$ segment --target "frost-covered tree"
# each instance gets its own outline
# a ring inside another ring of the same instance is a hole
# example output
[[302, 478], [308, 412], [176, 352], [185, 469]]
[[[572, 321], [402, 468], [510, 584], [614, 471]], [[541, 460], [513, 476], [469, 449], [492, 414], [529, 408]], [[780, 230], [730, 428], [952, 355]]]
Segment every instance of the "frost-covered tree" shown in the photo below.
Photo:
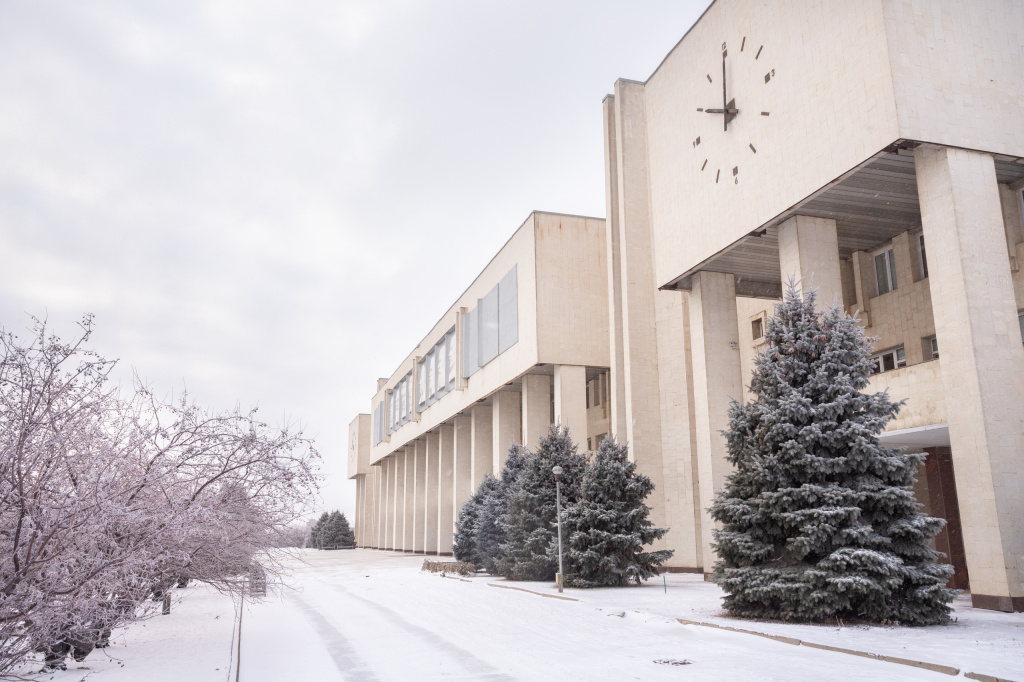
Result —
[[483, 500], [487, 493], [486, 488], [489, 479], [493, 481], [493, 476], [487, 475], [479, 488], [461, 508], [455, 526], [453, 546], [453, 555], [458, 561], [476, 564], [481, 562], [476, 542], [476, 530], [479, 513]]
[[310, 545], [319, 549], [331, 550], [353, 548], [355, 545], [354, 534], [344, 514], [337, 510], [331, 512], [323, 512], [310, 532]]
[[512, 580], [553, 580], [557, 571], [557, 552], [552, 550], [552, 545], [557, 543], [556, 512], [556, 486], [552, 468], [556, 465], [562, 466], [562, 505], [570, 505], [578, 499], [580, 483], [587, 459], [578, 452], [566, 427], [552, 426], [540, 442], [538, 449], [526, 456], [514, 490], [510, 493], [505, 520], [506, 540], [502, 547], [502, 556], [496, 567], [499, 573]]
[[318, 549], [322, 549], [325, 544], [324, 540], [330, 520], [330, 512], [324, 511], [310, 530], [309, 546]]
[[869, 378], [870, 345], [860, 326], [839, 308], [816, 312], [814, 292], [802, 296], [791, 283], [766, 328], [766, 348], [757, 356], [750, 389], [755, 399], [744, 405], [732, 403], [727, 431], [728, 459], [736, 468], [709, 511], [723, 526], [715, 535], [720, 560], [715, 567], [716, 582], [727, 592], [723, 605], [732, 615], [812, 622], [836, 618], [922, 625], [946, 622], [954, 592], [944, 587], [952, 568], [935, 562], [940, 555], [926, 544], [941, 529], [943, 520], [920, 515], [912, 490], [914, 474], [924, 456], [882, 446], [877, 437], [901, 407], [884, 393], [864, 394]]
[[517, 484], [518, 477], [525, 463], [527, 452], [523, 445], [513, 444], [509, 449], [506, 461], [498, 478], [492, 479], [493, 483], [488, 489], [482, 500], [476, 525], [476, 541], [479, 557], [485, 570], [491, 573], [497, 572], [497, 565], [502, 555], [502, 546], [506, 539], [505, 522], [508, 499]]
[[646, 551], [645, 547], [667, 534], [667, 529], [654, 528], [648, 517], [650, 510], [644, 501], [655, 488], [650, 478], [636, 472], [636, 464], [629, 460], [627, 447], [609, 438], [602, 441], [592, 459], [587, 465], [581, 481], [579, 501], [563, 510], [563, 533], [566, 540], [566, 585], [578, 587], [625, 586], [631, 581], [638, 583], [656, 574], [659, 566], [673, 555], [673, 550]]

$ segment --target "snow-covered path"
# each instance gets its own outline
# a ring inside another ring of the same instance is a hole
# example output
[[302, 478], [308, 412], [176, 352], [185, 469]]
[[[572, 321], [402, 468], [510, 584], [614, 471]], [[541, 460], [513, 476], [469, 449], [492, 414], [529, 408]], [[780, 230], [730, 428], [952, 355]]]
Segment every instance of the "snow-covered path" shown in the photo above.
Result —
[[[289, 588], [261, 603], [244, 605], [239, 669], [237, 668], [236, 609], [230, 598], [197, 584], [175, 592], [176, 603], [170, 616], [158, 616], [115, 633], [111, 648], [91, 654], [83, 665], [69, 661], [69, 671], [38, 676], [56, 682], [222, 682], [278, 682], [460, 680], [951, 680], [948, 675], [878, 660], [780, 642], [748, 634], [679, 623], [676, 618], [710, 622], [824, 644], [953, 666], [968, 671], [1024, 682], [1024, 614], [1003, 614], [970, 609], [968, 597], [957, 601], [958, 624], [928, 628], [817, 626], [739, 621], [722, 617], [719, 589], [698, 576], [673, 574], [638, 588], [565, 591], [579, 602], [553, 599], [517, 590], [495, 588], [492, 576], [464, 580], [419, 572], [422, 557], [367, 550], [328, 552], [307, 551], [294, 565]], [[556, 593], [549, 584], [507, 583], [551, 596]], [[690, 661], [683, 666], [656, 661]]]
[[[246, 682], [268, 682], [272, 680], [639, 680], [865, 680], [890, 679], [923, 680], [950, 679], [944, 675], [873, 660], [783, 644], [766, 639], [680, 624], [670, 617], [624, 609], [608, 609], [592, 603], [545, 599], [533, 594], [489, 587], [493, 579], [476, 578], [469, 582], [416, 572], [422, 557], [366, 551], [309, 554], [309, 565], [296, 570], [295, 591], [247, 609], [243, 627], [240, 679]], [[655, 663], [659, 660], [692, 661], [684, 666]]]

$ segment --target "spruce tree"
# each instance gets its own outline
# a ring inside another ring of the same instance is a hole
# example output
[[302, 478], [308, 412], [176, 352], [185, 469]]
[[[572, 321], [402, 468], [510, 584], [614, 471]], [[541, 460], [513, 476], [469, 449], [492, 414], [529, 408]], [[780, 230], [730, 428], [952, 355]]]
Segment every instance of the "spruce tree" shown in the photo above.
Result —
[[912, 490], [914, 474], [924, 456], [882, 446], [877, 437], [901, 407], [884, 393], [863, 394], [869, 378], [870, 341], [856, 322], [836, 306], [823, 313], [816, 311], [813, 291], [802, 297], [791, 283], [766, 328], [766, 348], [757, 356], [750, 389], [755, 399], [746, 405], [732, 402], [727, 431], [728, 459], [736, 468], [709, 511], [723, 528], [715, 533], [718, 556], [714, 578], [727, 594], [723, 605], [735, 616], [814, 622], [836, 618], [921, 625], [947, 622], [954, 591], [944, 587], [952, 568], [935, 562], [940, 554], [926, 545], [945, 522], [920, 515]]
[[455, 526], [453, 546], [453, 554], [456, 560], [471, 563], [475, 565], [480, 562], [476, 541], [476, 529], [479, 512], [484, 496], [483, 482], [480, 487], [461, 508]]
[[645, 547], [666, 534], [668, 529], [654, 528], [648, 517], [650, 510], [644, 501], [655, 488], [650, 478], [636, 472], [636, 463], [629, 461], [627, 448], [606, 437], [600, 444], [592, 460], [587, 464], [580, 487], [580, 500], [563, 511], [563, 538], [567, 540], [566, 585], [576, 587], [626, 586], [630, 580], [638, 583], [657, 574], [658, 567], [672, 556], [673, 550], [645, 551]]
[[507, 511], [508, 499], [517, 484], [518, 477], [524, 466], [527, 453], [522, 445], [514, 444], [509, 448], [507, 458], [500, 474], [500, 478], [493, 479], [493, 483], [488, 489], [482, 500], [476, 525], [476, 541], [479, 557], [485, 570], [496, 574], [498, 563], [502, 555], [502, 545], [507, 540], [504, 523]]
[[329, 514], [325, 510], [311, 529], [309, 542], [310, 546], [318, 549], [322, 549], [324, 545], [323, 539], [329, 520]]
[[499, 573], [512, 580], [553, 580], [557, 571], [557, 550], [552, 550], [552, 544], [557, 545], [556, 510], [556, 488], [552, 468], [556, 465], [562, 466], [562, 505], [570, 505], [578, 499], [580, 483], [587, 459], [578, 453], [567, 428], [553, 425], [542, 439], [536, 452], [527, 454], [515, 488], [509, 496], [505, 522], [506, 540], [502, 546], [502, 555], [496, 567]]
[[337, 532], [339, 540], [338, 546], [347, 549], [355, 548], [355, 542], [354, 531], [351, 527], [344, 513], [340, 513], [339, 517], [336, 522], [338, 525], [338, 530]]

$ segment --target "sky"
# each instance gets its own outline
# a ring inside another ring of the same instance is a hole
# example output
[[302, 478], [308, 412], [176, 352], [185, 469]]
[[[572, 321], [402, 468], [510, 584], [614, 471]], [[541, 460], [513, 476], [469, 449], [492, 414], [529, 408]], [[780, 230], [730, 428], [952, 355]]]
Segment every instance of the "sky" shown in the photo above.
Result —
[[601, 101], [619, 78], [645, 80], [704, 10], [708, 0], [613, 2], [602, 0], [491, 2], [180, 0], [166, 2], [2, 0], [0, 18], [0, 327], [19, 334], [38, 316], [67, 338], [85, 312], [96, 315], [92, 348], [119, 361], [117, 379], [129, 384], [134, 373], [165, 396], [186, 388], [200, 403], [218, 409], [258, 405], [264, 420], [301, 424], [322, 452], [325, 480], [318, 506], [353, 513], [356, 487], [346, 477], [348, 425], [358, 412], [369, 412], [377, 377], [388, 377], [533, 210], [605, 216]]

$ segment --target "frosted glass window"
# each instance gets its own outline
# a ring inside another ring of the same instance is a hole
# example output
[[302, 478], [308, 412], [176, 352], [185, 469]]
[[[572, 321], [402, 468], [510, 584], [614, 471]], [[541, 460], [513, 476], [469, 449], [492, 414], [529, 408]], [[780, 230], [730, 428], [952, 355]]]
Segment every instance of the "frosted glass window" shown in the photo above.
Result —
[[498, 355], [498, 288], [494, 287], [486, 296], [478, 300], [477, 312], [478, 320], [478, 362], [480, 366], [484, 366]]
[[498, 338], [498, 354], [503, 353], [518, 341], [518, 306], [517, 283], [517, 268], [513, 267], [500, 281], [498, 287], [498, 317], [499, 321]]
[[423, 405], [426, 401], [426, 388], [427, 384], [426, 377], [426, 363], [425, 360], [419, 363], [418, 370], [417, 393], [417, 405]]
[[436, 380], [435, 359], [433, 352], [432, 352], [427, 355], [426, 361], [427, 369], [427, 387], [426, 392], [428, 400], [433, 397], [436, 389], [435, 378]]
[[477, 318], [476, 309], [468, 312], [463, 318], [463, 376], [467, 378], [474, 374], [479, 367], [478, 360], [477, 326], [476, 319]]
[[453, 328], [446, 336], [446, 344], [445, 342], [447, 361], [447, 367], [446, 384], [449, 389], [454, 388], [456, 373], [456, 338], [455, 331]]
[[436, 388], [438, 397], [446, 392], [446, 387], [447, 383], [446, 376], [446, 366], [447, 354], [443, 337], [435, 348], [434, 353], [436, 365]]

